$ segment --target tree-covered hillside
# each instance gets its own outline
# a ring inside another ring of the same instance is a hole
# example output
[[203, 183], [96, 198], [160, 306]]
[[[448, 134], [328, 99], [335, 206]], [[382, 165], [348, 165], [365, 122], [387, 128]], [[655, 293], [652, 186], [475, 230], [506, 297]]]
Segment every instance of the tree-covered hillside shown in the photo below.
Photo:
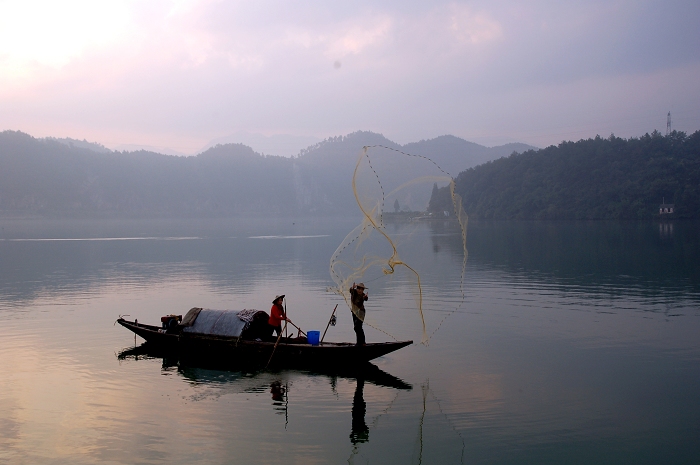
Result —
[[[638, 219], [658, 217], [658, 209], [662, 201], [675, 204], [675, 216], [682, 218], [700, 218], [700, 130], [689, 136], [676, 130], [666, 137], [655, 131], [639, 138], [623, 139], [614, 136], [569, 142], [539, 150], [532, 150], [490, 162], [461, 172], [456, 179], [456, 190], [462, 197], [465, 210], [472, 218], [489, 219]], [[449, 208], [450, 203], [449, 194], [446, 189], [438, 189], [432, 196], [429, 209], [436, 211]]]

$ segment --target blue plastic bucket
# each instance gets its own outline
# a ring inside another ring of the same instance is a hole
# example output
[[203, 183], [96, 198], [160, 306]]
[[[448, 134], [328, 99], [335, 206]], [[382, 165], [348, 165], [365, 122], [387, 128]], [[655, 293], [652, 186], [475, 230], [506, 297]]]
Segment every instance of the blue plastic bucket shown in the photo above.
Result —
[[320, 333], [320, 331], [308, 331], [307, 333], [307, 337], [309, 344], [314, 345], [319, 345]]

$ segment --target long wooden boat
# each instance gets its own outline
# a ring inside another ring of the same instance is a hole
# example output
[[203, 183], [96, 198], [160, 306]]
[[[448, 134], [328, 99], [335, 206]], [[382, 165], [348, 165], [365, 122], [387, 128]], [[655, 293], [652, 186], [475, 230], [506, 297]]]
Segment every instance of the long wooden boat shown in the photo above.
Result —
[[116, 322], [147, 341], [150, 346], [159, 350], [174, 352], [180, 357], [202, 358], [217, 363], [233, 365], [268, 365], [278, 367], [335, 367], [339, 368], [362, 364], [412, 344], [412, 341], [406, 341], [371, 343], [361, 346], [350, 343], [321, 342], [316, 345], [309, 344], [306, 338], [280, 338], [279, 342], [271, 337], [250, 339], [243, 337], [187, 332], [178, 327], [166, 330], [162, 327], [140, 323], [136, 320], [130, 321], [120, 317]]

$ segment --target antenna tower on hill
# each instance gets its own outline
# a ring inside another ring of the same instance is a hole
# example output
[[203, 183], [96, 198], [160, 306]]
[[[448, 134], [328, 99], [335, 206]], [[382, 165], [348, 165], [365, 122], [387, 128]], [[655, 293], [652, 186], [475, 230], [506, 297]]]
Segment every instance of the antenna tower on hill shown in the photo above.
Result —
[[669, 135], [671, 132], [672, 131], [671, 126], [671, 114], [669, 110], [667, 117], [667, 122], [666, 135]]

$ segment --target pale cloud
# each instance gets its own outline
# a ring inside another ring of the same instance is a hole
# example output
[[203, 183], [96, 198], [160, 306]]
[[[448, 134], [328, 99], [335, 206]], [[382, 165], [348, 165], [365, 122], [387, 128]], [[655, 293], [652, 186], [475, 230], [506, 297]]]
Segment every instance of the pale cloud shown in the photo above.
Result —
[[[54, 16], [66, 27], [46, 27], [42, 24], [26, 33], [39, 37], [24, 48], [15, 46], [5, 65], [5, 72], [13, 67], [14, 72], [6, 72], [1, 79], [6, 85], [5, 94], [37, 85], [92, 76], [96, 80], [89, 87], [116, 81], [132, 73], [153, 72], [152, 76], [213, 66], [210, 72], [223, 71], [220, 64], [226, 64], [231, 71], [246, 73], [251, 76], [272, 71], [281, 63], [285, 63], [288, 79], [293, 79], [315, 65], [325, 66], [350, 56], [359, 59], [363, 69], [390, 63], [403, 72], [423, 67], [436, 57], [435, 51], [442, 48], [442, 53], [458, 53], [462, 45], [472, 46], [497, 39], [501, 33], [500, 25], [483, 13], [453, 4], [434, 7], [428, 13], [429, 19], [375, 9], [362, 10], [352, 15], [314, 23], [290, 16], [285, 22], [251, 23], [245, 20], [250, 11], [240, 7], [229, 8], [226, 20], [215, 18], [226, 26], [212, 23], [222, 4], [218, 1], [190, 0], [156, 2], [145, 7], [138, 3], [120, 2], [105, 3], [102, 7], [84, 8], [80, 1], [67, 2]], [[42, 48], [42, 44], [55, 36], [55, 48]], [[29, 11], [14, 4], [5, 11]], [[19, 24], [29, 23], [29, 18], [19, 16]], [[71, 17], [72, 24], [62, 20]]]
[[391, 18], [387, 16], [382, 16], [378, 17], [372, 17], [365, 20], [355, 21], [351, 24], [341, 26], [337, 33], [333, 34], [327, 41], [326, 54], [329, 58], [342, 57], [349, 55], [358, 55], [372, 48], [378, 48], [383, 46], [390, 37], [392, 30], [393, 22]]
[[472, 44], [479, 44], [492, 41], [498, 39], [502, 36], [502, 28], [499, 22], [493, 19], [487, 14], [472, 11], [468, 6], [457, 4], [453, 4], [449, 6], [449, 14], [450, 28], [459, 40], [468, 42]]

